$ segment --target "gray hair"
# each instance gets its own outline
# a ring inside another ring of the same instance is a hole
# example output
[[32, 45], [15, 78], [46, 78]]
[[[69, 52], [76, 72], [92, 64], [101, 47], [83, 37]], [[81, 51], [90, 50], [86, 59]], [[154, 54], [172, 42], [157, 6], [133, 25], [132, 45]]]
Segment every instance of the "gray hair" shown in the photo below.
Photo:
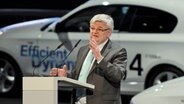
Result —
[[99, 14], [95, 15], [90, 21], [90, 24], [93, 24], [95, 22], [105, 22], [110, 29], [113, 30], [114, 28], [114, 22], [111, 16], [110, 16], [106, 14]]

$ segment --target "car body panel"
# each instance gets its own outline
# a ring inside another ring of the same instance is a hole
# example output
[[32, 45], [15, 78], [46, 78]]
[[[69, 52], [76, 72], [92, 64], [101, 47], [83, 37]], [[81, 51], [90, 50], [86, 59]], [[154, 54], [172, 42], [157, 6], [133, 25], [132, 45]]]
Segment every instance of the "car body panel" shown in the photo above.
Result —
[[180, 77], [182, 78], [177, 78], [170, 81], [165, 82], [147, 89], [140, 93], [134, 96], [131, 100], [131, 104], [156, 104], [154, 103], [161, 104], [182, 104], [184, 100], [184, 93], [183, 89], [184, 83], [184, 77]]

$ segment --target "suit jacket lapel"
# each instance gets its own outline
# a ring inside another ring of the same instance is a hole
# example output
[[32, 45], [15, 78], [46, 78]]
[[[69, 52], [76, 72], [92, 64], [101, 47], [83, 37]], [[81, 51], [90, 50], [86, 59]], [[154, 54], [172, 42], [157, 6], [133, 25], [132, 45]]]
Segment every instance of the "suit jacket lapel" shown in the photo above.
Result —
[[104, 57], [110, 52], [112, 43], [109, 39], [108, 41], [104, 47], [103, 48], [101, 52], [102, 56]]
[[83, 52], [79, 54], [81, 58], [79, 59], [81, 60], [76, 60], [80, 62], [78, 63], [79, 65], [77, 69], [78, 69], [77, 72], [78, 73], [80, 73], [83, 63], [86, 57], [89, 50], [89, 48], [90, 47], [87, 46], [83, 47], [84, 48], [80, 51]]

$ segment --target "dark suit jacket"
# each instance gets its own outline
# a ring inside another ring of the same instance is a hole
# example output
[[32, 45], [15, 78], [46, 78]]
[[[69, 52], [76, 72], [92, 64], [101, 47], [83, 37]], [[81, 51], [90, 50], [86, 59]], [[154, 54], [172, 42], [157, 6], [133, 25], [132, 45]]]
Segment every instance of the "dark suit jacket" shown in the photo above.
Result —
[[[99, 64], [95, 61], [89, 74], [87, 79], [87, 83], [89, 83], [95, 85], [95, 88], [93, 92], [94, 93], [88, 94], [88, 90], [87, 93], [87, 104], [120, 104], [121, 100], [120, 91], [120, 86], [121, 80], [125, 78], [126, 77], [126, 73], [127, 55], [126, 50], [123, 48], [119, 48], [121, 47], [114, 44], [109, 40], [108, 41], [104, 47], [101, 52], [103, 57], [104, 57], [102, 61]], [[71, 73], [72, 78], [77, 79], [78, 79], [81, 68], [84, 60], [89, 50], [89, 46], [87, 45], [88, 46], [81, 47], [78, 53], [77, 60], [77, 62], [75, 68]]]

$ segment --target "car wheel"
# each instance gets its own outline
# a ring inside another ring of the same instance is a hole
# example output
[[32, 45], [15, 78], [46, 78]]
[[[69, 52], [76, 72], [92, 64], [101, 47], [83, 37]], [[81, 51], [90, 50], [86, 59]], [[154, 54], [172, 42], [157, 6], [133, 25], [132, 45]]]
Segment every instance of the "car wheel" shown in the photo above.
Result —
[[5, 54], [0, 54], [0, 95], [1, 97], [6, 96], [12, 97], [15, 96], [21, 96], [22, 90], [22, 74], [20, 73], [20, 69], [16, 63], [11, 57], [7, 56], [3, 55]]
[[183, 76], [184, 74], [182, 71], [177, 68], [173, 66], [161, 66], [163, 67], [158, 67], [153, 69], [153, 70], [148, 76], [146, 82], [145, 88], [148, 88], [154, 85], [156, 85], [169, 80], [179, 77]]

